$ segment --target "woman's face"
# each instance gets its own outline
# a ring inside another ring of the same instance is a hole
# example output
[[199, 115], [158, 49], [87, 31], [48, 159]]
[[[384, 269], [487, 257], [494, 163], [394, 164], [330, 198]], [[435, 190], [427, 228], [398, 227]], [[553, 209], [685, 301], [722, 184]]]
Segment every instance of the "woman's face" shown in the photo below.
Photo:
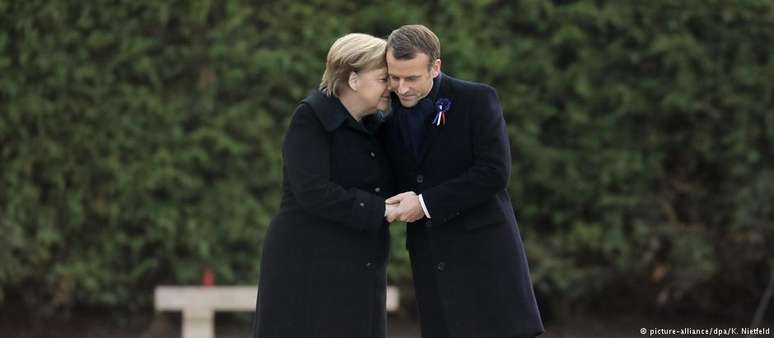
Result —
[[387, 74], [387, 68], [384, 67], [360, 72], [358, 74], [360, 82], [357, 94], [360, 96], [361, 100], [367, 104], [369, 108], [367, 111], [385, 111], [389, 110], [390, 99], [388, 87]]

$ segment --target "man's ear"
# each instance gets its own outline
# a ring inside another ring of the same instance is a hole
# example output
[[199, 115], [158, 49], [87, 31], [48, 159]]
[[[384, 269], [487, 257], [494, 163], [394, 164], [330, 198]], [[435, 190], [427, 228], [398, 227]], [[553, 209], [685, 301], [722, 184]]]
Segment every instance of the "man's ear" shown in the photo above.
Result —
[[359, 76], [356, 72], [352, 71], [349, 76], [348, 83], [350, 87], [353, 91], [357, 92], [359, 88]]
[[441, 59], [436, 59], [433, 63], [433, 64], [431, 68], [431, 74], [433, 78], [438, 77], [436, 76], [440, 75], [442, 62]]

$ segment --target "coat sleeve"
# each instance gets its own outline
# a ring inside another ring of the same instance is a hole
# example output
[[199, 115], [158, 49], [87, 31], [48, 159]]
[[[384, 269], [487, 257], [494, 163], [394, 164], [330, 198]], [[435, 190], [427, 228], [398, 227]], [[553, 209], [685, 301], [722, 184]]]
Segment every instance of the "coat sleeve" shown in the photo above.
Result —
[[375, 231], [380, 228], [384, 220], [385, 205], [384, 198], [357, 188], [345, 188], [331, 181], [330, 168], [330, 138], [312, 109], [307, 104], [302, 104], [296, 110], [286, 135], [283, 147], [283, 157], [286, 179], [293, 195], [303, 209], [316, 216], [360, 230]]
[[445, 223], [459, 215], [464, 211], [491, 199], [499, 192], [507, 188], [511, 167], [510, 147], [501, 106], [495, 90], [488, 86], [483, 86], [483, 90], [475, 93], [472, 104], [475, 110], [471, 116], [473, 148], [473, 163], [469, 169], [459, 176], [429, 189], [422, 193], [425, 204], [432, 219], [433, 227]]

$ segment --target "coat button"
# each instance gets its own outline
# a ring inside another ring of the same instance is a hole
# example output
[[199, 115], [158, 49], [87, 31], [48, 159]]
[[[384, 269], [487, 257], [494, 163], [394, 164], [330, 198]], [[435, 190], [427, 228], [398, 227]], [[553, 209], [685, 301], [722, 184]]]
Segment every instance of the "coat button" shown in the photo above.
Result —
[[370, 270], [373, 269], [374, 264], [371, 262], [367, 262], [365, 265], [366, 269]]
[[379, 192], [381, 191], [381, 188], [379, 187], [377, 187], [373, 190], [378, 193]]
[[438, 263], [437, 267], [438, 271], [444, 271], [445, 267], [445, 263], [443, 262], [439, 262], [441, 263]]
[[421, 184], [422, 183], [424, 182], [424, 178], [423, 175], [420, 174], [416, 176], [416, 182]]
[[374, 152], [370, 152], [370, 156], [373, 158], [375, 158], [375, 153]]
[[427, 228], [431, 228], [432, 226], [432, 221], [429, 219], [427, 219], [425, 223], [425, 227]]
[[362, 202], [360, 203], [359, 204], [360, 207], [364, 207], [365, 205], [366, 204]]

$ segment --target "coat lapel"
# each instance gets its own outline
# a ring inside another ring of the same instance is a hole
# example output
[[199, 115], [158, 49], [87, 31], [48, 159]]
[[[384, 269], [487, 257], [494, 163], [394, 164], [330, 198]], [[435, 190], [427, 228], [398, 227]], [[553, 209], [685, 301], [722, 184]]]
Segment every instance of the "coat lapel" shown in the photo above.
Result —
[[425, 134], [425, 137], [418, 161], [417, 165], [422, 165], [425, 159], [430, 148], [434, 142], [437, 138], [440, 131], [441, 126], [437, 127], [433, 125], [428, 125], [428, 129]]
[[[430, 123], [425, 127], [427, 128], [419, 159], [417, 161], [417, 166], [421, 166], [426, 158], [429, 150], [440, 134], [443, 127], [445, 126], [436, 126]], [[433, 113], [433, 119], [437, 113], [435, 106], [435, 101], [443, 97], [450, 98], [450, 92], [449, 83], [448, 79], [442, 79], [438, 93], [435, 95]], [[447, 120], [449, 117], [447, 113]]]
[[391, 146], [393, 154], [402, 154], [402, 156], [395, 156], [395, 158], [399, 158], [404, 161], [408, 161], [412, 168], [417, 168], [417, 162], [413, 155], [411, 155], [411, 151], [405, 139], [401, 125], [400, 119], [394, 111], [387, 119], [385, 126], [387, 130], [387, 136], [391, 141], [387, 143]]

